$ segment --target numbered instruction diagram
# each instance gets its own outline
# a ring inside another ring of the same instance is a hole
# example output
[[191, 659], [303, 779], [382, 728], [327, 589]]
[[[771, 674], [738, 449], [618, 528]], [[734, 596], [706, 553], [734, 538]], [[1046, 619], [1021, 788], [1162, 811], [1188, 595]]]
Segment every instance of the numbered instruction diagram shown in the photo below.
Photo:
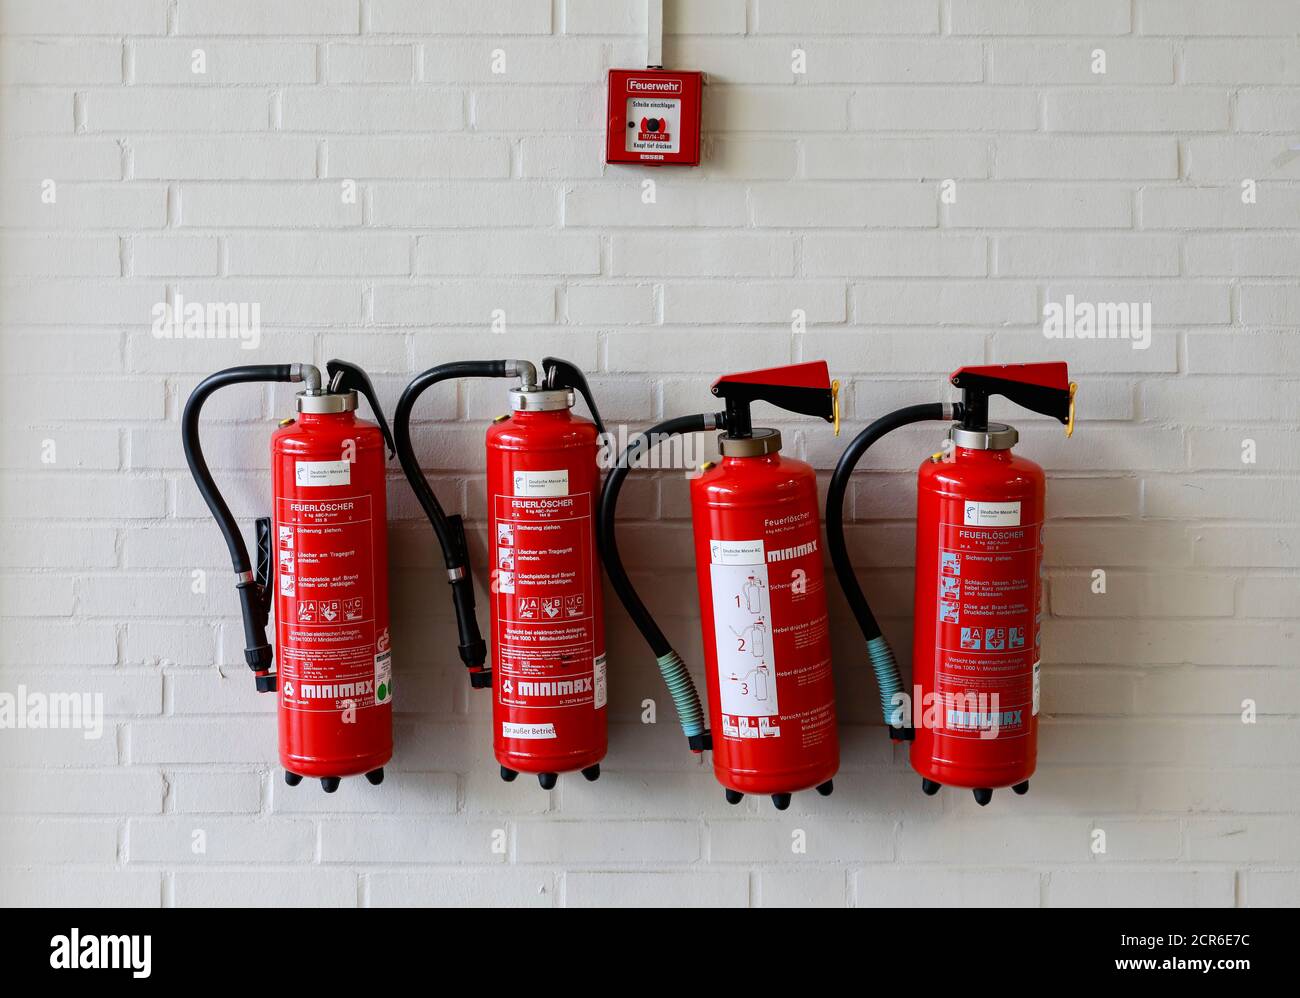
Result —
[[724, 736], [738, 738], [778, 737], [780, 733], [771, 632], [770, 588], [763, 540], [714, 540], [710, 541], [712, 593], [720, 696]]

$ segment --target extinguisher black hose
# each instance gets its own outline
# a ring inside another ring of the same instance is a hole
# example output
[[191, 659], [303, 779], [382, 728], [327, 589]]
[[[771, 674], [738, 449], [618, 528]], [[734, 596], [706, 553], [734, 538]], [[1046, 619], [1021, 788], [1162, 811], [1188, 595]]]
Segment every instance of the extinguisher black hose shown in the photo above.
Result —
[[457, 621], [460, 658], [471, 671], [471, 683], [477, 687], [490, 685], [490, 672], [482, 669], [486, 656], [486, 646], [476, 618], [473, 581], [469, 568], [468, 547], [462, 519], [459, 515], [447, 515], [432, 490], [420, 467], [412, 446], [410, 431], [410, 416], [415, 403], [424, 392], [435, 384], [451, 379], [512, 377], [517, 373], [506, 360], [452, 362], [430, 368], [413, 379], [399, 399], [392, 422], [395, 448], [404, 472], [438, 539], [447, 569]]
[[682, 728], [693, 750], [698, 751], [709, 746], [700, 699], [685, 665], [643, 602], [627, 574], [618, 547], [615, 527], [617, 504], [622, 485], [633, 462], [653, 446], [674, 435], [708, 430], [717, 425], [715, 416], [710, 413], [669, 419], [632, 438], [607, 475], [601, 495], [598, 520], [601, 555], [610, 583], [636, 626], [657, 658], [660, 670], [674, 702]]
[[826, 502], [826, 529], [828, 545], [835, 572], [853, 614], [867, 642], [868, 652], [877, 681], [885, 723], [897, 732], [908, 727], [899, 716], [897, 695], [902, 692], [902, 684], [893, 652], [883, 635], [855, 573], [846, 547], [843, 522], [844, 502], [850, 478], [859, 461], [869, 448], [881, 438], [896, 429], [918, 422], [953, 418], [954, 408], [941, 402], [904, 407], [877, 419], [854, 438], [841, 456], [829, 483]]
[[274, 654], [265, 635], [270, 606], [270, 592], [263, 583], [252, 577], [252, 567], [246, 545], [228, 505], [218, 489], [203, 455], [199, 434], [199, 419], [204, 402], [217, 390], [234, 384], [302, 381], [301, 365], [248, 365], [224, 370], [209, 376], [194, 389], [186, 403], [181, 422], [183, 449], [193, 479], [224, 536], [236, 575], [245, 635], [245, 659], [256, 674], [258, 690], [274, 691], [274, 677], [268, 674]]

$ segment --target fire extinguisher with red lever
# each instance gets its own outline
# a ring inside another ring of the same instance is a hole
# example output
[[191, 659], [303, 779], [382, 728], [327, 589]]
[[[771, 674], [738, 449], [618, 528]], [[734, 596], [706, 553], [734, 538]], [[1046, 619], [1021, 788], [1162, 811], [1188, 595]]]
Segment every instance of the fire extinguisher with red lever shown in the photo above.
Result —
[[[610, 582], [656, 656], [692, 751], [712, 748], [715, 773], [730, 803], [737, 805], [746, 793], [770, 795], [777, 809], [787, 809], [793, 792], [815, 787], [822, 796], [831, 794], [839, 756], [816, 478], [810, 465], [781, 455], [781, 436], [777, 429], [752, 427], [750, 405], [761, 400], [792, 412], [820, 417], [838, 426], [837, 391], [824, 361], [723, 376], [711, 391], [726, 404], [722, 412], [669, 419], [632, 439], [608, 475], [602, 497], [600, 525], [603, 557]], [[692, 480], [690, 490], [711, 731], [705, 729], [699, 699], [689, 672], [635, 591], [621, 560], [615, 532], [616, 503], [629, 467], [645, 452], [671, 436], [720, 428], [721, 461]]]
[[[1066, 424], [1066, 436], [1073, 434], [1075, 385], [1069, 381], [1065, 362], [961, 368], [951, 376], [951, 384], [963, 392], [962, 402], [906, 406], [873, 422], [849, 444], [833, 474], [827, 496], [827, 533], [834, 569], [864, 636], [879, 688], [883, 714], [894, 740], [911, 740], [910, 760], [929, 796], [945, 784], [971, 789], [978, 804], [987, 805], [995, 788], [1010, 787], [1018, 794], [1026, 794], [1035, 767], [1039, 701], [1042, 535], [1044, 519], [1045, 476], [1040, 466], [1011, 452], [1019, 437], [1013, 426], [988, 421], [988, 398], [995, 394]], [[904, 693], [894, 657], [852, 569], [844, 539], [843, 502], [851, 474], [866, 450], [887, 433], [902, 426], [928, 420], [953, 420], [945, 448], [922, 462], [918, 475], [912, 695]]]
[[[520, 771], [536, 774], [541, 788], [552, 789], [560, 772], [579, 770], [587, 780], [597, 780], [607, 745], [606, 674], [600, 576], [595, 534], [596, 504], [599, 492], [598, 437], [605, 432], [588, 385], [580, 370], [564, 360], [544, 359], [544, 383], [538, 384], [535, 365], [522, 359], [455, 362], [428, 369], [409, 383], [394, 415], [396, 449], [406, 475], [434, 530], [443, 554], [457, 619], [460, 657], [469, 670], [471, 687], [493, 689], [494, 750], [503, 780], [513, 781]], [[487, 648], [479, 630], [464, 525], [460, 516], [446, 514], [426, 480], [412, 446], [409, 422], [413, 406], [425, 390], [452, 378], [519, 378], [509, 395], [511, 412], [494, 422], [487, 433], [488, 538], [493, 580], [491, 597], [492, 665], [486, 666]], [[576, 391], [585, 398], [592, 420], [572, 414]]]
[[[318, 778], [327, 793], [336, 791], [342, 777], [363, 774], [371, 784], [380, 784], [392, 752], [392, 688], [388, 614], [385, 449], [394, 443], [368, 376], [357, 366], [334, 359], [327, 364], [328, 383], [323, 385], [318, 368], [308, 364], [242, 366], [214, 373], [197, 386], [187, 401], [182, 418], [183, 445], [191, 474], [225, 538], [232, 559], [243, 618], [245, 657], [260, 692], [279, 692], [279, 753], [287, 785], [295, 786], [306, 776]], [[273, 515], [255, 520], [256, 565], [251, 564], [244, 539], [209, 470], [200, 445], [199, 420], [203, 404], [217, 390], [231, 385], [266, 382], [301, 382], [296, 419], [285, 419], [272, 438]], [[367, 398], [377, 424], [355, 417], [358, 392]], [[267, 643], [266, 628], [273, 600], [277, 627], [276, 651]]]

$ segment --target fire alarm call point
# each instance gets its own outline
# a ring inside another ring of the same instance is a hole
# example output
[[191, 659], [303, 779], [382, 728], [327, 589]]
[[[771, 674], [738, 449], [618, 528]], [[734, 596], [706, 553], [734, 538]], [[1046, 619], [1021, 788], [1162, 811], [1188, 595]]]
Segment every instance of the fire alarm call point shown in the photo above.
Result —
[[607, 163], [640, 163], [648, 165], [698, 165], [700, 161], [700, 120], [703, 73], [699, 71], [641, 70], [611, 69], [609, 75], [608, 102]]

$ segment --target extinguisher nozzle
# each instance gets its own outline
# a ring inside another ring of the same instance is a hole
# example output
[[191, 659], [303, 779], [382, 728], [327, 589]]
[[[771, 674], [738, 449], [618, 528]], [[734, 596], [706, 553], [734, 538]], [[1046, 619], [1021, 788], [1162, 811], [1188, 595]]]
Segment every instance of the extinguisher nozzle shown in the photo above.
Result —
[[472, 689], [488, 689], [492, 687], [492, 674], [491, 670], [483, 669], [480, 669], [469, 672], [470, 684]]
[[907, 737], [901, 733], [907, 729], [902, 684], [897, 663], [891, 647], [883, 635], [878, 635], [866, 642], [872, 669], [877, 681], [883, 718], [889, 727], [891, 738]]
[[255, 675], [255, 683], [257, 692], [262, 693], [274, 693], [277, 689], [276, 674], [260, 673]]
[[[657, 657], [657, 663], [664, 681], [668, 688], [684, 733], [690, 741], [705, 735], [702, 706], [693, 681], [680, 656], [674, 650]], [[696, 749], [693, 740], [690, 747]]]

